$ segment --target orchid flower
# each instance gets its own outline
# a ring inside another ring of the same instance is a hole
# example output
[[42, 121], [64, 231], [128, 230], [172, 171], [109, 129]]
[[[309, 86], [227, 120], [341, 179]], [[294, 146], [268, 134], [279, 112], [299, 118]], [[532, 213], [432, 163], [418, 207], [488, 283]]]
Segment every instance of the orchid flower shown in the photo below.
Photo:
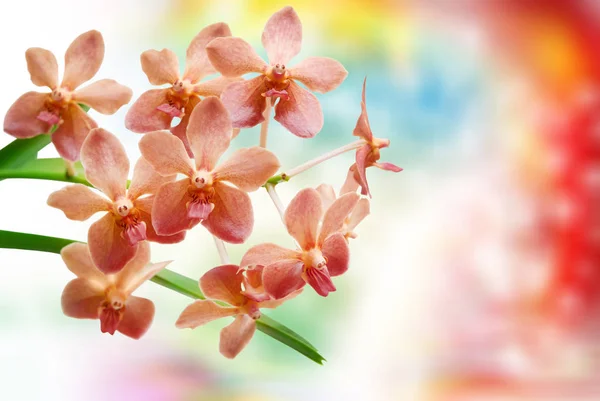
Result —
[[300, 246], [299, 250], [287, 249], [271, 243], [260, 244], [249, 249], [242, 259], [241, 266], [264, 266], [262, 281], [266, 292], [275, 299], [280, 299], [301, 288], [307, 283], [321, 296], [326, 296], [331, 292], [336, 290], [331, 278], [342, 274], [348, 269], [349, 259], [349, 250], [347, 242], [342, 231], [344, 221], [357, 204], [359, 197], [357, 193], [348, 193], [335, 200], [323, 215], [323, 202], [316, 189], [308, 188], [299, 192], [290, 203], [284, 214], [284, 219], [288, 232]]
[[[230, 264], [215, 267], [203, 275], [199, 282], [200, 289], [208, 299], [195, 301], [182, 312], [176, 323], [177, 328], [195, 328], [211, 321], [224, 317], [235, 316], [235, 321], [222, 329], [220, 335], [220, 353], [228, 358], [234, 358], [244, 349], [251, 339], [256, 329], [256, 320], [261, 317], [260, 308], [276, 308], [284, 302], [298, 295], [302, 290], [297, 290], [283, 299], [274, 300], [262, 291], [262, 267], [244, 272], [239, 266]], [[213, 301], [225, 302], [231, 306], [221, 306]]]
[[[356, 239], [358, 235], [353, 231], [357, 226], [370, 212], [370, 203], [368, 199], [361, 197], [356, 204], [349, 215], [344, 220], [343, 225], [340, 231], [347, 240], [350, 238]], [[335, 191], [331, 185], [325, 184], [321, 184], [316, 189], [320, 194], [325, 212], [330, 208], [337, 198]], [[352, 191], [340, 192], [341, 195]]]
[[81, 103], [103, 114], [113, 114], [122, 106], [128, 103], [132, 96], [132, 90], [110, 79], [103, 79], [76, 91], [81, 84], [91, 79], [100, 68], [104, 55], [104, 44], [102, 36], [98, 31], [92, 30], [81, 35], [72, 42], [65, 54], [65, 70], [62, 83], [58, 84], [58, 67], [56, 59], [52, 52], [41, 48], [31, 48], [26, 51], [26, 59], [32, 82], [38, 86], [45, 86], [51, 89], [51, 93], [27, 92], [15, 101], [5, 116], [4, 131], [17, 138], [30, 138], [49, 132], [52, 126], [57, 126], [57, 130], [51, 134], [52, 141], [61, 157], [69, 161], [78, 161], [81, 147], [90, 130], [98, 126], [81, 107]]
[[187, 136], [194, 159], [190, 158], [181, 141], [164, 131], [158, 131], [146, 134], [141, 140], [139, 145], [142, 155], [154, 168], [160, 174], [167, 176], [179, 173], [184, 174], [185, 178], [178, 181], [166, 183], [158, 190], [152, 211], [152, 221], [157, 233], [161, 235], [172, 235], [191, 228], [200, 222], [215, 236], [230, 243], [243, 243], [253, 230], [253, 211], [251, 202], [247, 192], [257, 190], [279, 167], [279, 162], [275, 155], [266, 149], [255, 147], [237, 150], [228, 160], [216, 166], [218, 159], [229, 148], [232, 130], [229, 114], [217, 97], [208, 97], [197, 106], [191, 114], [187, 130]]
[[135, 255], [140, 242], [147, 240], [163, 243], [173, 243], [183, 241], [185, 233], [169, 236], [161, 236], [156, 233], [152, 225], [151, 212], [155, 193], [162, 184], [174, 181], [175, 175], [165, 177], [157, 174], [149, 164], [142, 158], [136, 163], [131, 186], [126, 190], [130, 165], [125, 150], [116, 137], [104, 129], [97, 128], [91, 131], [82, 148], [81, 159], [87, 180], [105, 194], [108, 198], [101, 196], [83, 184], [73, 184], [51, 194], [48, 199], [48, 205], [62, 210], [69, 219], [83, 221], [98, 212], [108, 212], [91, 226], [88, 233], [89, 250], [95, 265], [104, 273], [114, 273], [122, 269]]
[[356, 191], [360, 185], [361, 189], [361, 194], [371, 196], [366, 175], [366, 168], [374, 166], [386, 171], [399, 172], [403, 169], [389, 162], [377, 162], [380, 158], [380, 149], [388, 147], [390, 143], [390, 139], [383, 139], [374, 137], [369, 123], [366, 105], [366, 77], [363, 84], [361, 107], [361, 112], [352, 135], [362, 138], [366, 143], [356, 151], [356, 162], [350, 167], [346, 181], [342, 188], [342, 192]]
[[[160, 51], [149, 50], [142, 53], [141, 60], [142, 68], [151, 84], [156, 85], [167, 84], [171, 87], [146, 91], [132, 106], [126, 115], [125, 124], [128, 129], [137, 133], [145, 133], [159, 130], [170, 129], [172, 133], [183, 141], [187, 149], [189, 149], [186, 134], [186, 128], [193, 108], [201, 101], [201, 97], [212, 96], [219, 96], [226, 86], [237, 79], [222, 77], [200, 82], [201, 79], [216, 72], [208, 60], [205, 48], [208, 43], [218, 37], [231, 36], [231, 31], [226, 23], [216, 23], [206, 27], [195, 36], [187, 50], [184, 74], [180, 76], [178, 59], [173, 51], [166, 49]], [[182, 119], [178, 125], [171, 127], [172, 120], [176, 117]]]
[[263, 113], [267, 105], [267, 98], [273, 104], [279, 99], [275, 109], [275, 119], [291, 132], [300, 137], [307, 138], [314, 137], [323, 127], [323, 114], [318, 100], [311, 92], [299, 86], [297, 81], [302, 82], [309, 90], [321, 93], [326, 93], [338, 87], [347, 76], [347, 72], [339, 62], [331, 58], [317, 57], [309, 57], [291, 69], [285, 66], [301, 51], [302, 29], [300, 20], [293, 8], [288, 6], [271, 16], [264, 29], [262, 36], [262, 43], [268, 54], [269, 64], [262, 60], [247, 42], [240, 38], [234, 37], [218, 38], [209, 43], [206, 49], [211, 63], [225, 77], [235, 77], [250, 73], [259, 73], [260, 75], [250, 80], [232, 83], [223, 91], [221, 98], [232, 117], [233, 127], [240, 128], [252, 127], [264, 121]]
[[149, 328], [153, 320], [155, 309], [153, 302], [147, 299], [131, 295], [135, 290], [169, 264], [170, 262], [150, 264], [150, 248], [148, 243], [141, 244], [134, 257], [119, 273], [112, 275], [107, 275], [103, 273], [94, 265], [87, 245], [82, 243], [73, 243], [61, 249], [61, 255], [69, 270], [78, 277], [68, 283], [62, 294], [61, 300], [63, 312], [66, 316], [81, 319], [99, 319], [101, 331], [113, 335], [116, 331], [135, 339], [139, 339]]

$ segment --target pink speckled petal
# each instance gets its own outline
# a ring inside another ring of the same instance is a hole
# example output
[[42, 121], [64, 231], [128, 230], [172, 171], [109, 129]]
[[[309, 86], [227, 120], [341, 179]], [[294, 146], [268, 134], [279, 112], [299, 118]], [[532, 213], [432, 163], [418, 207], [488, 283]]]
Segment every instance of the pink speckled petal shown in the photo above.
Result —
[[366, 175], [366, 169], [368, 166], [368, 157], [372, 150], [370, 145], [366, 144], [357, 150], [355, 159], [356, 161], [355, 167], [356, 169], [355, 179], [361, 187], [361, 194], [371, 196]]
[[139, 274], [150, 262], [150, 244], [145, 241], [140, 243], [136, 248], [135, 256], [118, 272], [114, 276], [115, 280], [114, 281], [117, 288], [127, 295], [134, 291], [143, 281], [138, 279]]
[[292, 7], [287, 6], [282, 9], [271, 16], [265, 25], [262, 36], [262, 43], [267, 52], [269, 61], [271, 65], [280, 64], [286, 64], [301, 51], [302, 39], [302, 24], [296, 12]]
[[189, 229], [200, 223], [200, 219], [194, 219], [189, 217], [187, 204], [193, 200], [188, 190], [190, 184], [189, 179], [186, 178], [175, 182], [164, 184], [156, 194], [152, 210], [152, 224], [158, 235], [173, 235]]
[[99, 270], [107, 274], [115, 273], [119, 271], [135, 256], [138, 245], [134, 246], [130, 246], [127, 241], [121, 234], [123, 229], [117, 225], [115, 219], [110, 212], [102, 218], [94, 223], [90, 228], [88, 234], [88, 242], [92, 259]]
[[249, 249], [244, 255], [240, 264], [241, 267], [256, 266], [254, 265], [262, 266], [266, 266], [284, 259], [296, 259], [300, 260], [301, 256], [300, 252], [282, 247], [272, 243], [263, 243], [255, 246]]
[[29, 48], [26, 52], [26, 56], [27, 66], [33, 83], [38, 86], [45, 86], [51, 89], [55, 89], [58, 83], [58, 67], [56, 59], [53, 53], [48, 50], [40, 48]]
[[142, 155], [155, 170], [159, 174], [166, 176], [170, 176], [179, 173], [184, 174], [190, 177], [195, 174], [194, 164], [192, 159], [188, 155], [184, 145], [178, 138], [165, 131], [151, 132], [143, 136], [139, 143], [139, 148]]
[[211, 63], [218, 72], [227, 77], [237, 77], [252, 72], [262, 73], [266, 70], [267, 65], [254, 50], [251, 45], [242, 39], [237, 37], [220, 37], [211, 41], [206, 48], [207, 53]]
[[10, 108], [5, 116], [4, 123], [4, 131], [9, 134], [17, 138], [23, 139], [33, 137], [48, 132], [51, 126], [50, 124], [37, 118], [40, 113], [44, 110], [45, 103], [49, 95], [45, 93], [31, 92], [27, 92], [16, 100]]
[[293, 236], [302, 248], [306, 250], [313, 248], [316, 244], [317, 238], [317, 230], [320, 219], [323, 213], [323, 206], [318, 192], [312, 188], [307, 188], [300, 191], [292, 200], [286, 210], [284, 216], [284, 220], [289, 234]]
[[214, 200], [214, 209], [202, 223], [212, 234], [225, 241], [231, 243], [242, 243], [248, 238], [252, 231], [254, 220], [252, 204], [247, 193], [238, 189], [217, 181], [213, 187], [215, 189]]
[[322, 110], [318, 99], [311, 93], [294, 82], [292, 80], [287, 90], [289, 96], [289, 100], [280, 100], [275, 107], [275, 115], [274, 119], [295, 135], [304, 138], [312, 138], [322, 129], [324, 121]]
[[185, 231], [180, 232], [172, 235], [158, 235], [155, 230], [152, 222], [152, 218], [151, 214], [155, 196], [148, 196], [135, 201], [134, 205], [140, 213], [140, 218], [146, 225], [146, 236], [148, 241], [165, 244], [171, 244], [178, 243], [184, 240], [186, 235]]
[[370, 204], [369, 200], [365, 198], [361, 198], [353, 210], [349, 218], [347, 225], [347, 229], [351, 231], [367, 216], [370, 214]]
[[366, 106], [366, 76], [363, 83], [362, 97], [361, 106], [361, 113], [357, 121], [357, 123], [353, 132], [353, 135], [361, 138], [369, 142], [373, 142], [373, 135], [370, 126]]
[[295, 291], [291, 293], [285, 297], [280, 299], [271, 299], [263, 301], [261, 301], [258, 307], [261, 308], [275, 309], [285, 302], [290, 300], [296, 297], [302, 293], [303, 292], [303, 288], [299, 288], [301, 289]]
[[263, 273], [263, 284], [266, 291], [270, 296], [276, 299], [284, 298], [295, 291], [297, 291], [305, 285], [305, 281], [302, 277], [303, 267], [303, 262], [296, 259], [285, 259], [274, 263], [265, 267]]
[[355, 193], [347, 193], [335, 200], [325, 213], [322, 224], [319, 236], [319, 245], [322, 245], [328, 236], [341, 230], [345, 220], [350, 214], [357, 204], [360, 197]]
[[163, 176], [157, 173], [155, 169], [142, 157], [138, 159], [135, 165], [133, 175], [130, 186], [127, 193], [128, 198], [133, 200], [143, 195], [151, 194], [155, 194], [162, 185], [168, 182], [172, 182], [176, 179], [176, 174]]
[[289, 71], [291, 78], [299, 81], [306, 85], [312, 91], [320, 93], [326, 93], [338, 87], [345, 79], [348, 73], [342, 65], [336, 60], [325, 57], [310, 57], [305, 59]]
[[176, 327], [181, 329], [186, 328], [195, 328], [202, 325], [220, 318], [231, 316], [238, 314], [238, 308], [222, 307], [209, 300], [199, 300], [186, 307], [179, 317], [176, 323]]
[[327, 297], [330, 292], [336, 291], [336, 288], [332, 281], [329, 273], [326, 266], [320, 269], [316, 268], [310, 268], [306, 270], [306, 281], [320, 296]]
[[216, 179], [224, 181], [229, 181], [241, 189], [248, 192], [257, 190], [261, 186], [273, 175], [277, 172], [280, 164], [277, 158], [272, 152], [260, 147], [252, 147], [238, 150], [231, 155], [229, 159], [217, 167], [214, 172]]
[[327, 210], [336, 199], [335, 191], [331, 185], [327, 184], [321, 184], [315, 188], [320, 195], [323, 205], [323, 210]]
[[327, 268], [331, 277], [339, 276], [348, 270], [350, 257], [348, 244], [342, 233], [337, 233], [328, 237], [324, 242], [322, 248], [322, 252], [327, 261]]
[[137, 133], [144, 133], [158, 130], [169, 129], [173, 117], [166, 113], [157, 109], [162, 105], [169, 103], [167, 97], [169, 89], [154, 89], [145, 92], [135, 101], [128, 111], [125, 117], [125, 125], [127, 129]]
[[348, 171], [346, 179], [341, 189], [340, 190], [340, 194], [342, 195], [346, 193], [352, 192], [356, 192], [360, 185], [359, 184], [356, 180], [355, 178], [356, 164], [352, 164]]
[[59, 209], [64, 212], [66, 217], [73, 220], [84, 221], [96, 213], [102, 211], [108, 211], [112, 210], [112, 203], [107, 199], [99, 195], [88, 187], [82, 184], [72, 184], [52, 193], [47, 200], [47, 204], [52, 207]]
[[232, 35], [229, 27], [226, 23], [220, 22], [208, 26], [201, 30], [192, 40], [186, 52], [186, 66], [183, 78], [195, 83], [206, 76], [216, 72], [208, 58], [206, 47], [213, 39], [220, 37], [228, 37]]
[[245, 348], [252, 338], [256, 329], [256, 323], [252, 318], [245, 314], [237, 316], [234, 322], [222, 329], [220, 335], [220, 343], [219, 348], [222, 355], [230, 359], [234, 358]]
[[83, 243], [72, 243], [61, 249], [61, 256], [67, 268], [79, 278], [94, 282], [97, 287], [104, 288], [109, 284], [107, 277], [95, 266], [91, 258], [88, 245]]
[[193, 89], [195, 95], [202, 96], [202, 97], [215, 96], [220, 97], [225, 88], [229, 85], [235, 82], [240, 82], [244, 79], [237, 77], [219, 77], [201, 82], [195, 85]]
[[147, 332], [153, 320], [155, 309], [153, 302], [145, 298], [130, 296], [127, 300], [123, 317], [116, 329], [123, 334], [134, 339], [139, 339]]
[[247, 128], [252, 127], [264, 121], [264, 111], [266, 107], [266, 98], [262, 95], [266, 90], [265, 81], [265, 77], [262, 75], [246, 81], [235, 82], [227, 86], [222, 94], [221, 99], [230, 114], [233, 128]]
[[181, 140], [190, 158], [193, 158], [194, 156], [190, 146], [189, 141], [187, 137], [187, 126], [188, 126], [190, 117], [195, 107], [202, 100], [197, 96], [192, 96], [187, 103], [184, 108], [184, 115], [181, 120], [177, 125], [170, 128], [170, 132]]
[[96, 122], [90, 118], [88, 114], [82, 110], [80, 106], [75, 104], [70, 104], [68, 110], [62, 114], [63, 121], [52, 135], [52, 141], [60, 156], [64, 159], [71, 161], [75, 161], [79, 160], [81, 150], [84, 142], [91, 130], [98, 127]]
[[100, 287], [85, 279], [78, 278], [69, 282], [63, 291], [61, 298], [61, 302], [63, 313], [67, 316], [82, 319], [94, 319], [98, 318], [98, 310], [105, 297], [104, 292], [104, 288]]
[[153, 50], [147, 50], [141, 54], [140, 58], [142, 69], [148, 78], [149, 82], [153, 85], [160, 85], [169, 84], [173, 85], [179, 78], [179, 63], [176, 54], [169, 49], [162, 49], [161, 51]]
[[383, 162], [379, 163], [374, 163], [374, 167], [375, 166], [383, 170], [394, 172], [401, 172], [403, 169], [394, 164], [387, 162]]
[[72, 91], [76, 89], [81, 84], [91, 79], [98, 71], [102, 63], [104, 55], [104, 41], [99, 31], [91, 30], [77, 37], [68, 48], [65, 55], [65, 70], [61, 87], [66, 88]]
[[81, 89], [74, 92], [74, 100], [79, 103], [84, 104], [103, 114], [112, 115], [130, 101], [133, 93], [131, 89], [111, 79], [104, 79], [93, 83]]
[[234, 306], [240, 306], [244, 303], [245, 297], [241, 294], [243, 275], [240, 271], [238, 274], [239, 266], [230, 264], [218, 266], [208, 271], [201, 277], [199, 282], [200, 288], [205, 296], [210, 299], [222, 301]]

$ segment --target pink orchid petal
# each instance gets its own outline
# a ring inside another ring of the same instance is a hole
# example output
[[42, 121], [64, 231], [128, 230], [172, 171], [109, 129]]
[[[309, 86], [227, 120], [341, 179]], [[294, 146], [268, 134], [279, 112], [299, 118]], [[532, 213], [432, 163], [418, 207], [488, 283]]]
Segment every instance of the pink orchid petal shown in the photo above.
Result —
[[303, 288], [299, 288], [301, 289], [295, 291], [291, 293], [285, 297], [280, 299], [271, 299], [260, 302], [258, 307], [261, 308], [275, 309], [285, 302], [290, 300], [296, 297], [302, 293], [303, 292]]
[[158, 130], [169, 129], [171, 125], [172, 117], [164, 112], [157, 110], [158, 107], [169, 102], [167, 96], [170, 89], [154, 89], [145, 92], [135, 101], [128, 111], [125, 117], [125, 125], [127, 129], [137, 133], [144, 133]]
[[107, 333], [113, 336], [117, 329], [117, 328], [123, 317], [125, 311], [124, 309], [116, 310], [111, 307], [103, 306], [100, 310], [99, 316], [100, 324], [100, 329], [102, 333]]
[[155, 307], [152, 301], [145, 298], [130, 296], [127, 300], [123, 317], [116, 329], [123, 334], [134, 339], [138, 339], [144, 335], [148, 330], [153, 320], [155, 312]]
[[184, 115], [183, 111], [177, 107], [173, 105], [164, 103], [166, 104], [162, 104], [156, 108], [157, 110], [166, 114], [172, 118], [176, 118], [174, 117], [180, 118]]
[[69, 161], [75, 161], [79, 160], [81, 150], [83, 144], [89, 133], [92, 129], [97, 128], [96, 122], [90, 118], [88, 114], [82, 110], [80, 106], [75, 104], [70, 104], [67, 110], [62, 117], [63, 121], [52, 135], [52, 141], [58, 152], [61, 157]]
[[77, 37], [71, 44], [67, 50], [65, 56], [65, 68], [63, 80], [60, 86], [73, 91], [81, 84], [91, 79], [98, 71], [102, 63], [104, 55], [104, 41], [99, 31], [91, 30]]
[[266, 70], [267, 65], [264, 61], [246, 41], [237, 37], [220, 37], [211, 41], [206, 48], [206, 51], [213, 67], [224, 76], [229, 77], [237, 77], [252, 72], [261, 73]]
[[146, 231], [147, 241], [165, 244], [171, 244], [178, 243], [184, 240], [186, 235], [185, 231], [180, 232], [172, 235], [158, 235], [156, 232], [152, 223], [152, 219], [151, 214], [155, 196], [150, 196], [135, 200], [134, 205], [140, 213], [140, 218], [146, 225]]
[[156, 131], [145, 134], [138, 144], [142, 155], [155, 170], [159, 175], [170, 176], [179, 173], [185, 174], [190, 177], [194, 175], [195, 171], [194, 164], [188, 155], [182, 142], [177, 138], [165, 131]]
[[215, 205], [213, 203], [193, 202], [188, 205], [188, 217], [195, 219], [203, 220], [207, 218], [214, 209]]
[[305, 250], [311, 249], [316, 245], [318, 224], [323, 213], [323, 206], [318, 192], [312, 188], [307, 188], [302, 190], [293, 198], [285, 212], [284, 219], [289, 234], [294, 237], [301, 247]]
[[200, 288], [205, 296], [210, 299], [222, 301], [234, 306], [240, 306], [244, 303], [245, 299], [241, 293], [242, 287], [243, 274], [238, 272], [239, 266], [230, 264], [218, 266], [208, 271], [201, 277], [199, 282]]
[[269, 61], [271, 65], [280, 64], [286, 64], [295, 56], [300, 52], [302, 40], [302, 24], [295, 10], [291, 7], [287, 6], [282, 9], [271, 16], [265, 25], [262, 36], [262, 43], [267, 52]]
[[140, 58], [142, 69], [148, 78], [149, 82], [153, 85], [160, 85], [169, 84], [173, 85], [179, 78], [179, 63], [176, 54], [172, 51], [168, 49], [162, 49], [161, 51], [153, 50], [146, 51], [141, 54]]
[[331, 277], [339, 276], [348, 270], [350, 257], [348, 244], [342, 233], [337, 233], [328, 237], [324, 242], [322, 248], [322, 255], [326, 258], [328, 271]]
[[327, 237], [333, 233], [341, 231], [345, 220], [350, 214], [357, 204], [360, 197], [355, 193], [348, 193], [335, 200], [331, 206], [325, 213], [319, 236], [318, 244], [323, 244]]
[[104, 79], [93, 83], [81, 89], [74, 92], [74, 100], [79, 103], [84, 104], [103, 114], [112, 115], [131, 100], [133, 93], [131, 89], [111, 79]]
[[220, 100], [216, 97], [210, 97], [203, 99], [194, 109], [190, 117], [187, 129], [187, 137], [194, 155], [197, 169], [204, 169], [208, 171], [212, 171], [216, 163], [222, 154], [226, 151], [230, 144], [232, 128], [229, 114]]
[[97, 284], [97, 287], [102, 288], [106, 287], [109, 283], [107, 278], [94, 264], [91, 258], [88, 245], [81, 243], [73, 243], [62, 248], [60, 253], [63, 260], [68, 269], [77, 276], [77, 277]]
[[263, 284], [266, 291], [270, 296], [276, 299], [284, 298], [295, 291], [297, 291], [305, 285], [305, 281], [302, 277], [303, 267], [303, 262], [296, 259], [284, 259], [269, 265], [264, 268], [263, 275]]
[[27, 67], [31, 77], [31, 81], [38, 86], [45, 86], [51, 89], [56, 89], [58, 82], [58, 67], [56, 59], [53, 53], [48, 50], [35, 47], [37, 48], [29, 48], [26, 52]]
[[237, 316], [234, 322], [222, 329], [220, 333], [220, 342], [219, 349], [222, 355], [228, 358], [233, 359], [245, 348], [252, 338], [256, 329], [256, 323], [252, 318], [245, 314]]
[[349, 218], [347, 225], [347, 229], [351, 231], [361, 222], [364, 218], [370, 214], [370, 204], [369, 200], [365, 198], [361, 198], [353, 210]]
[[88, 242], [91, 256], [94, 263], [98, 269], [106, 274], [110, 274], [115, 273], [122, 269], [128, 262], [134, 258], [138, 246], [129, 246], [126, 239], [121, 236], [122, 228], [117, 225], [113, 216], [110, 212], [102, 218], [91, 225], [88, 234]]
[[187, 126], [188, 126], [190, 117], [195, 107], [201, 100], [198, 96], [192, 96], [189, 100], [184, 109], [184, 115], [180, 122], [175, 126], [170, 128], [170, 132], [181, 140], [190, 158], [194, 157], [193, 153], [191, 149], [189, 141], [187, 137]]
[[27, 92], [16, 100], [10, 108], [5, 116], [4, 123], [4, 131], [13, 136], [21, 139], [33, 137], [45, 133], [49, 131], [50, 125], [46, 122], [37, 118], [40, 112], [44, 111], [45, 103], [48, 98], [49, 94], [34, 92]]
[[320, 269], [316, 268], [310, 268], [306, 270], [306, 282], [321, 296], [326, 297], [331, 292], [336, 291], [336, 288], [332, 281], [329, 273], [326, 266]]
[[[361, 187], [361, 194], [371, 196], [366, 175], [366, 169], [368, 165], [368, 158], [371, 151], [371, 146], [368, 144], [366, 144], [357, 150], [355, 159], [356, 161], [356, 172], [360, 180], [357, 181]], [[355, 179], [356, 181], [356, 174]]]
[[336, 199], [335, 191], [331, 185], [327, 184], [320, 184], [316, 189], [320, 196], [323, 204], [323, 210], [327, 210]]
[[65, 216], [72, 220], [84, 221], [96, 213], [102, 211], [108, 211], [112, 210], [112, 203], [105, 198], [95, 193], [87, 186], [80, 184], [72, 184], [52, 193], [47, 200], [47, 204], [52, 207], [59, 209], [64, 212]]
[[238, 308], [222, 307], [209, 300], [199, 300], [186, 307], [179, 317], [176, 323], [176, 327], [181, 329], [186, 328], [195, 328], [202, 325], [220, 318], [231, 316], [238, 314]]
[[373, 141], [373, 135], [370, 126], [366, 106], [366, 76], [363, 83], [362, 97], [361, 106], [361, 114], [358, 119], [352, 135], [362, 138], [369, 143]]
[[221, 99], [227, 110], [229, 111], [233, 127], [238, 128], [250, 128], [264, 121], [264, 111], [266, 107], [266, 98], [262, 95], [266, 90], [265, 81], [265, 77], [262, 75], [246, 81], [235, 82], [227, 86], [221, 95]]
[[326, 93], [338, 87], [345, 79], [348, 73], [339, 61], [330, 58], [322, 57], [310, 57], [305, 59], [289, 71], [291, 78], [301, 82], [307, 86], [312, 91], [320, 93]]
[[252, 147], [238, 150], [231, 155], [229, 159], [217, 167], [214, 171], [215, 179], [223, 181], [229, 181], [241, 189], [248, 192], [257, 190], [261, 186], [278, 170], [280, 164], [277, 158], [272, 152], [260, 147]]
[[275, 115], [274, 119], [295, 135], [304, 138], [312, 138], [322, 129], [324, 121], [323, 115], [319, 101], [313, 94], [299, 86], [293, 80], [287, 89], [289, 96], [289, 100], [285, 101], [281, 100], [275, 107]]
[[248, 238], [252, 231], [254, 220], [252, 204], [247, 193], [238, 189], [217, 181], [213, 186], [215, 190], [214, 199], [214, 209], [202, 223], [211, 233], [224, 241], [231, 243], [242, 243]]
[[194, 94], [204, 97], [215, 96], [220, 97], [225, 88], [229, 85], [235, 82], [239, 82], [244, 79], [237, 77], [220, 77], [222, 76], [202, 82], [195, 84], [193, 90]]
[[395, 172], [400, 172], [404, 170], [402, 168], [397, 166], [394, 164], [387, 162], [382, 162], [380, 163], [374, 163], [374, 167], [375, 166], [383, 170]]
[[226, 23], [220, 22], [208, 26], [201, 30], [192, 40], [186, 52], [186, 66], [183, 78], [195, 83], [206, 76], [217, 72], [209, 61], [206, 49], [207, 45], [214, 39], [220, 37], [228, 37], [232, 35], [229, 27]]
[[127, 241], [128, 245], [132, 247], [136, 245], [140, 242], [147, 240], [146, 231], [146, 222], [142, 221], [137, 222], [137, 223], [125, 226], [122, 232], [121, 231], [121, 236]]
[[165, 176], [158, 174], [150, 164], [142, 157], [138, 159], [134, 168], [133, 177], [131, 181], [131, 184], [127, 192], [128, 198], [134, 200], [143, 195], [151, 194], [155, 194], [164, 183], [175, 181], [176, 175], [174, 174]]
[[105, 298], [104, 289], [95, 285], [90, 281], [80, 278], [76, 278], [68, 283], [64, 289], [61, 298], [61, 302], [63, 313], [67, 316], [82, 319], [94, 319], [98, 318], [98, 314], [99, 308]]
[[189, 183], [189, 179], [186, 178], [175, 182], [164, 184], [156, 194], [152, 210], [152, 224], [158, 235], [173, 235], [189, 229], [200, 223], [200, 219], [191, 219], [188, 215], [188, 211], [187, 204], [193, 200], [188, 191]]
[[340, 188], [340, 193], [341, 195], [346, 193], [355, 192], [356, 192], [360, 185], [359, 184], [356, 180], [355, 177], [356, 164], [353, 164], [348, 170], [346, 179], [341, 189]]
[[125, 196], [128, 175], [130, 166], [128, 157], [123, 146], [116, 136], [101, 128], [91, 130], [82, 147], [81, 154], [81, 162], [84, 168], [87, 180], [103, 192], [113, 201], [120, 197]]
[[288, 249], [272, 243], [263, 243], [255, 246], [249, 249], [244, 255], [240, 264], [241, 267], [256, 266], [266, 266], [284, 259], [300, 259], [302, 254], [295, 250]]

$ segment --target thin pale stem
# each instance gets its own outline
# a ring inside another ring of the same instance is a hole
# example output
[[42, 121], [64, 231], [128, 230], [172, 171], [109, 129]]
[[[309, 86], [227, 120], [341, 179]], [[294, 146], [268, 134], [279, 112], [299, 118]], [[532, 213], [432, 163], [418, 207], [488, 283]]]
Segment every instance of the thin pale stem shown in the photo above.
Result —
[[285, 172], [282, 176], [286, 181], [295, 176], [323, 162], [346, 152], [354, 150], [364, 145], [365, 141], [361, 139], [339, 148], [329, 152], [321, 156], [300, 165]]
[[213, 238], [217, 249], [219, 254], [220, 259], [222, 264], [230, 264], [230, 261], [229, 256], [224, 243], [222, 240], [213, 235]]
[[68, 177], [70, 178], [75, 177], [76, 173], [75, 167], [73, 162], [66, 160], [64, 160], [65, 164], [67, 178]]
[[271, 111], [272, 107], [270, 98], [266, 97], [266, 108], [263, 114], [264, 120], [261, 125], [260, 138], [259, 146], [265, 148], [267, 147], [267, 141], [269, 124]]
[[282, 202], [277, 193], [274, 185], [268, 184], [267, 183], [266, 188], [267, 192], [269, 195], [273, 203], [278, 211], [282, 221], [284, 221], [284, 217], [285, 209]]

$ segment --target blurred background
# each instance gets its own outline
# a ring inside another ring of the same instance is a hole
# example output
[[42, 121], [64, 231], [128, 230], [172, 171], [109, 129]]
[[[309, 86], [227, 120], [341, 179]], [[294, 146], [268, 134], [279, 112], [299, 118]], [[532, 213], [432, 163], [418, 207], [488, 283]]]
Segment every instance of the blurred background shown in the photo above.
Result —
[[[352, 260], [349, 272], [335, 281], [338, 290], [325, 299], [310, 291], [269, 314], [310, 340], [328, 360], [322, 367], [260, 333], [233, 362], [218, 354], [218, 332], [227, 322], [219, 321], [195, 330], [175, 330], [174, 321], [190, 299], [148, 282], [138, 293], [153, 300], [158, 308], [152, 329], [140, 341], [100, 334], [98, 321], [79, 321], [62, 316], [59, 294], [72, 276], [57, 255], [0, 249], [0, 400], [230, 400], [234, 401], [357, 400], [389, 401], [512, 400], [597, 400], [600, 395], [600, 351], [597, 342], [600, 326], [600, 2], [594, 0], [402, 1], [387, 0], [227, 1], [170, 0], [1, 2], [0, 7], [2, 47], [0, 110], [4, 113], [18, 96], [32, 89], [23, 52], [33, 46], [53, 50], [60, 63], [70, 42], [82, 32], [97, 28], [105, 36], [105, 61], [95, 79], [112, 78], [133, 88], [135, 98], [151, 87], [141, 69], [138, 56], [146, 49], [172, 48], [182, 60], [189, 42], [205, 25], [223, 20], [264, 55], [259, 39], [266, 19], [286, 4], [293, 5], [303, 22], [303, 48], [292, 64], [308, 56], [330, 56], [342, 62], [350, 75], [336, 91], [319, 96], [325, 115], [325, 129], [313, 140], [301, 140], [272, 122], [268, 146], [280, 157], [283, 171], [353, 140], [351, 133], [360, 111], [361, 82], [368, 75], [367, 104], [374, 135], [392, 140], [381, 158], [405, 168], [399, 175], [373, 169], [368, 172], [373, 196], [370, 217], [358, 227], [359, 238], [351, 242]], [[10, 180], [0, 183], [0, 228], [84, 240], [90, 223], [73, 222], [45, 204], [48, 195], [65, 184], [53, 182]], [[153, 246], [153, 261], [175, 259], [170, 268], [194, 278], [220, 263], [208, 232], [199, 226], [180, 245]], [[267, 241], [292, 245], [265, 191], [252, 194], [256, 217], [254, 232], [246, 244], [226, 247], [235, 263], [250, 246]], [[327, 182], [339, 190], [354, 156], [345, 154], [277, 187], [285, 204], [301, 189]], [[92, 113], [97, 122], [121, 138], [132, 161], [139, 157], [138, 136], [123, 128], [127, 105], [112, 117]], [[242, 131], [232, 148], [258, 144], [259, 127]], [[40, 156], [57, 157], [51, 145]], [[13, 140], [7, 135], [0, 135], [0, 147]]]

